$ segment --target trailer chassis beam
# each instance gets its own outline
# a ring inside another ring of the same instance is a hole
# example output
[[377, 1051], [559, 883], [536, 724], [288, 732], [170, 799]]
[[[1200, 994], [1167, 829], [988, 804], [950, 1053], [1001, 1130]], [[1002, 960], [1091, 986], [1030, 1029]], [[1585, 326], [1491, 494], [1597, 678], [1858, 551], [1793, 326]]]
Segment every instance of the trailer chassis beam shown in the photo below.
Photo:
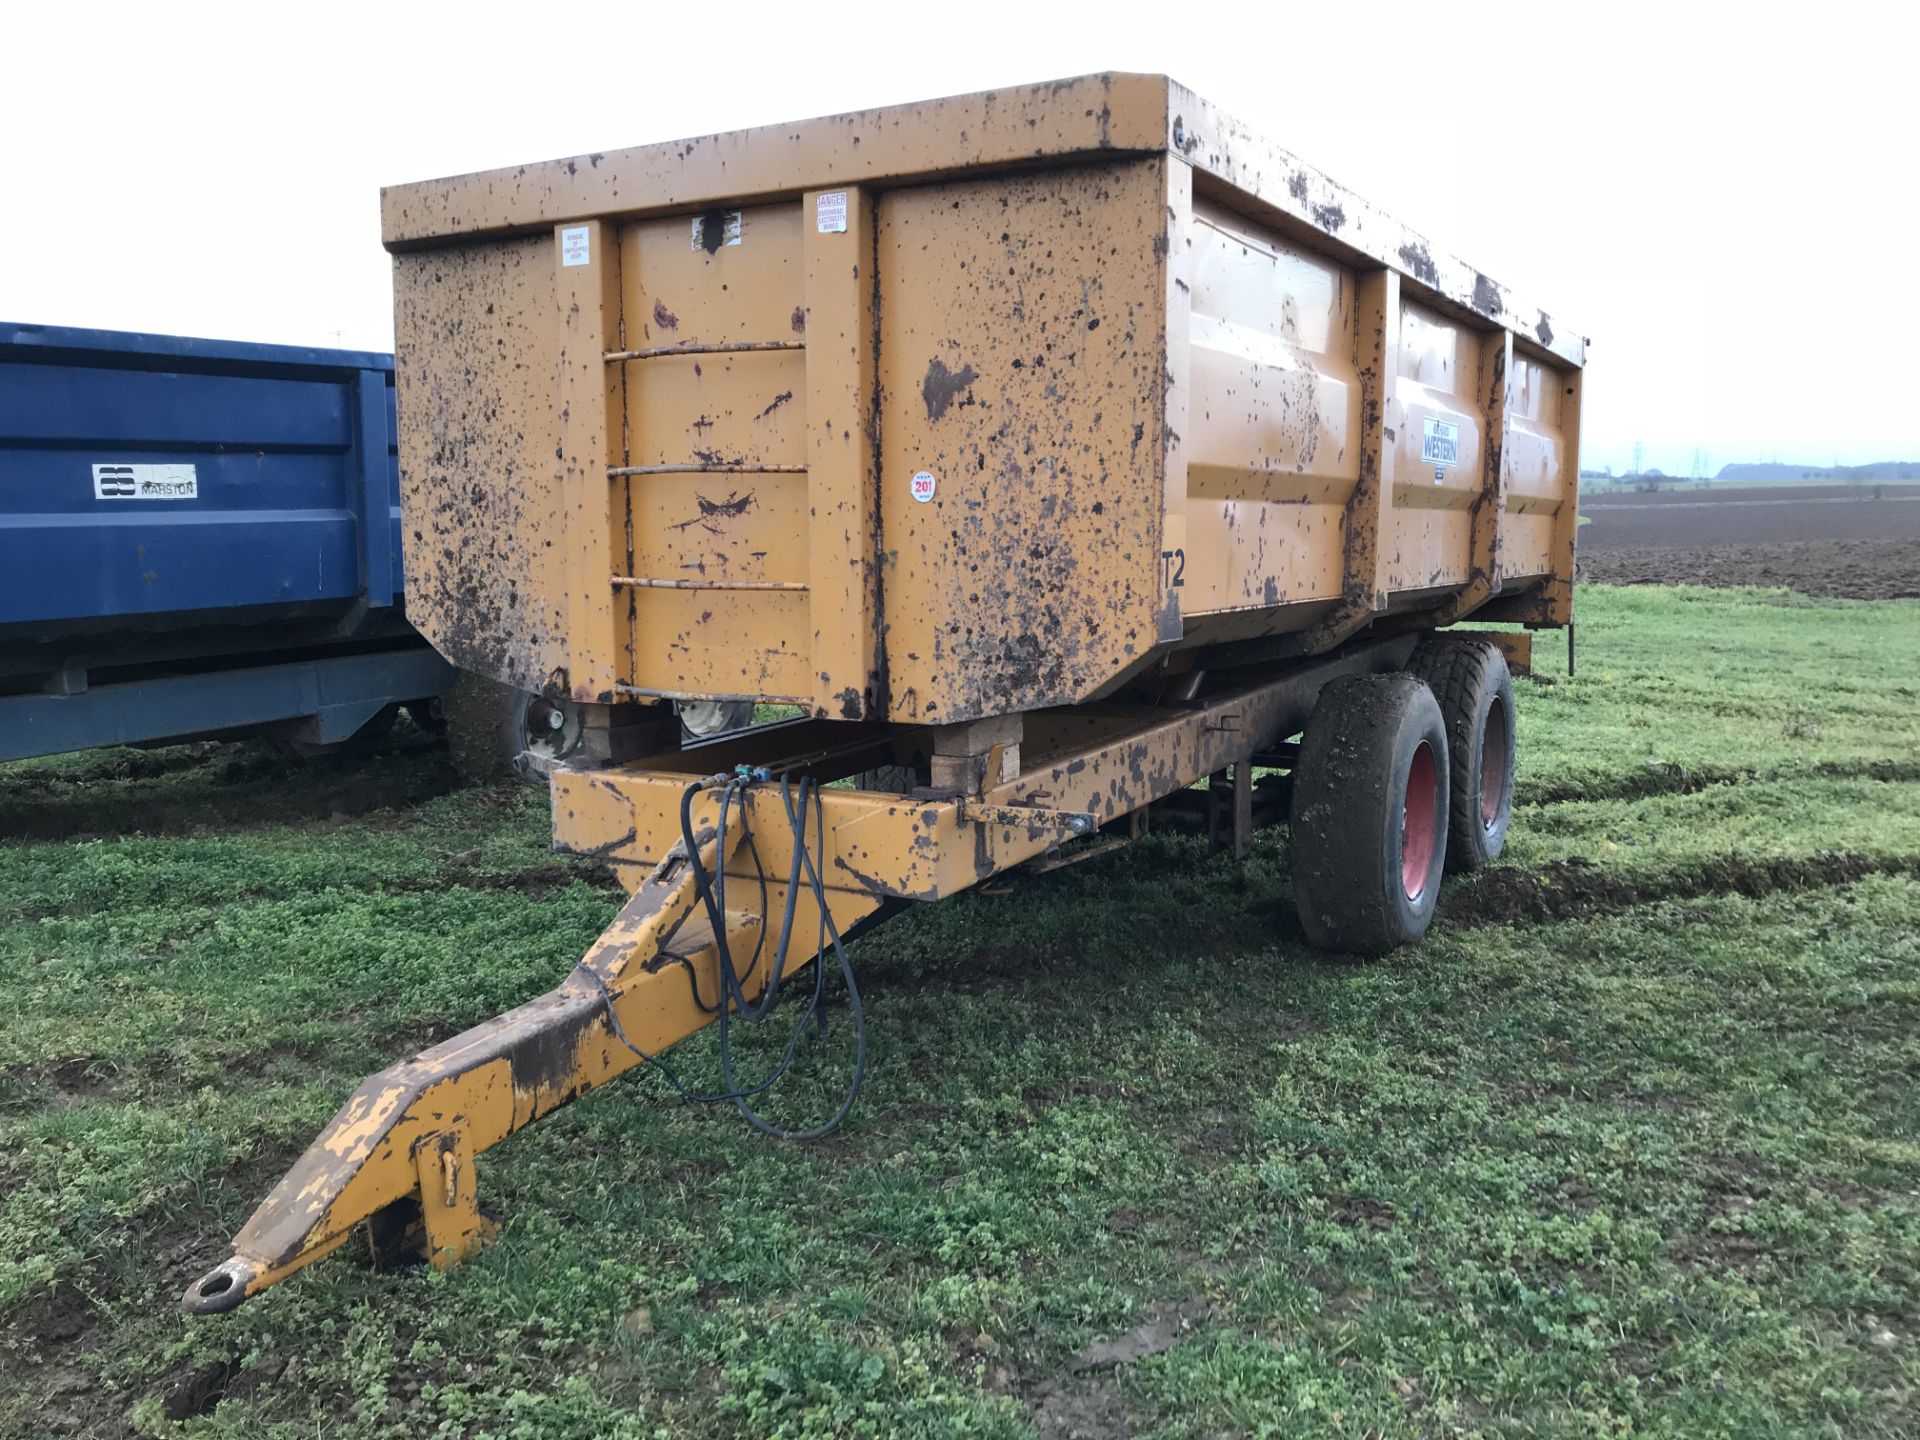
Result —
[[[805, 757], [814, 780], [870, 757], [889, 727], [862, 726], [859, 746], [817, 746], [815, 727], [803, 724], [595, 772], [561, 767], [552, 778], [556, 846], [612, 862], [632, 896], [568, 978], [552, 991], [367, 1079], [236, 1235], [233, 1256], [188, 1287], [185, 1308], [200, 1315], [228, 1310], [343, 1245], [363, 1223], [441, 1269], [471, 1254], [493, 1231], [478, 1205], [474, 1158], [532, 1122], [689, 1036], [716, 1018], [697, 996], [719, 996], [717, 945], [680, 829], [680, 799], [705, 769], [748, 763], [779, 774]], [[1241, 769], [1304, 726], [1322, 687], [1341, 676], [1404, 669], [1416, 639], [1410, 635], [1346, 645], [1340, 652], [1173, 706], [1097, 704], [1026, 713], [1022, 773], [975, 795], [818, 789], [824, 854], [816, 856], [829, 913], [842, 933], [896, 900], [936, 900], [1042, 856], [1231, 766]], [[713, 792], [697, 797], [696, 849], [705, 871], [727, 876], [729, 904], [757, 894], [760, 877], [771, 877], [769, 914], [781, 913], [796, 840], [776, 784], [751, 784], [736, 799], [756, 841], [753, 853], [740, 841], [747, 826], [732, 823], [721, 841]], [[728, 945], [738, 957], [765, 935], [765, 915], [725, 910]], [[820, 908], [804, 887], [794, 935], [816, 935]], [[790, 973], [816, 958], [797, 946], [787, 959]], [[745, 990], [757, 996], [771, 966], [760, 965]]]
[[[698, 899], [684, 847], [674, 847], [649, 874], [567, 979], [550, 992], [367, 1079], [236, 1235], [233, 1256], [189, 1287], [184, 1307], [200, 1315], [226, 1311], [343, 1245], [362, 1222], [373, 1221], [404, 1251], [444, 1269], [482, 1245], [495, 1228], [479, 1211], [473, 1158], [530, 1123], [644, 1061], [632, 1046], [656, 1054], [713, 1020], [692, 997], [718, 994], [716, 945]], [[828, 891], [835, 923], [845, 929], [877, 907], [864, 895]], [[761, 916], [728, 911], [727, 928], [733, 945], [750, 944]], [[712, 828], [697, 835], [702, 862], [710, 871], [726, 862]], [[758, 994], [769, 968], [763, 963], [745, 985], [750, 998]], [[737, 825], [727, 833], [727, 850], [739, 849], [741, 832]], [[813, 957], [792, 956], [794, 969]]]

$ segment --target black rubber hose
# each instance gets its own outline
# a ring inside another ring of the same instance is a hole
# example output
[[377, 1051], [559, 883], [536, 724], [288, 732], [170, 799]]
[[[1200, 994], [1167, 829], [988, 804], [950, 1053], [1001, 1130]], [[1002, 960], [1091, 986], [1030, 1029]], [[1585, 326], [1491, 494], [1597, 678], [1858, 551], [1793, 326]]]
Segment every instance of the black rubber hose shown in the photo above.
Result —
[[[863, 1009], [854, 975], [837, 927], [830, 914], [824, 884], [805, 842], [805, 809], [811, 780], [803, 780], [798, 811], [789, 788], [783, 780], [782, 797], [794, 832], [797, 851], [804, 857], [805, 866], [820, 912], [820, 947], [816, 957], [816, 981], [814, 998], [796, 1026], [787, 1054], [790, 1061], [794, 1042], [817, 1006], [824, 987], [825, 942], [829, 935], [847, 988], [855, 1035], [854, 1072], [846, 1092], [832, 1115], [819, 1125], [806, 1129], [789, 1129], [770, 1122], [751, 1108], [743, 1098], [733, 1102], [750, 1124], [763, 1133], [782, 1140], [807, 1140], [821, 1138], [839, 1128], [850, 1112], [863, 1086], [866, 1063], [866, 1038]], [[812, 792], [820, 852], [825, 855], [824, 807], [816, 788]]]
[[[797, 804], [790, 777], [782, 777], [782, 800], [795, 840], [789, 887], [767, 989], [752, 1008], [746, 1007], [742, 979], [734, 972], [724, 930], [724, 864], [717, 885], [700, 860], [691, 825], [691, 798], [707, 785], [698, 782], [683, 792], [681, 811], [683, 837], [694, 871], [696, 889], [715, 924], [722, 993], [718, 1007], [705, 1007], [694, 984], [694, 998], [704, 1011], [717, 1008], [724, 1089], [710, 1094], [692, 1090], [663, 1060], [633, 1044], [624, 1032], [610, 991], [597, 972], [581, 964], [602, 994], [614, 1034], [628, 1050], [663, 1073], [680, 1096], [699, 1103], [731, 1101], [755, 1128], [777, 1139], [794, 1140], [818, 1139], [841, 1126], [865, 1083], [866, 1040], [863, 1008], [843, 940], [831, 915], [823, 879], [806, 842], [806, 810], [811, 799], [820, 854], [825, 855], [824, 804], [811, 777], [801, 779]], [[746, 1101], [771, 1089], [789, 1072], [808, 1022], [815, 1019], [824, 1034], [825, 950], [829, 936], [847, 986], [855, 1031], [854, 1076], [834, 1113], [820, 1125], [804, 1129], [783, 1128], [756, 1112]], [[813, 992], [791, 1031], [780, 1060], [761, 1083], [743, 1088], [734, 1080], [730, 1036], [733, 1018], [756, 1024], [771, 1010], [790, 950], [802, 868], [821, 915], [815, 946], [816, 970]], [[736, 793], [745, 789], [745, 778], [731, 778], [723, 786], [718, 832], [723, 855], [727, 816]], [[762, 888], [762, 937], [754, 952], [756, 966], [764, 945], [767, 913], [765, 874], [755, 846], [753, 853]]]

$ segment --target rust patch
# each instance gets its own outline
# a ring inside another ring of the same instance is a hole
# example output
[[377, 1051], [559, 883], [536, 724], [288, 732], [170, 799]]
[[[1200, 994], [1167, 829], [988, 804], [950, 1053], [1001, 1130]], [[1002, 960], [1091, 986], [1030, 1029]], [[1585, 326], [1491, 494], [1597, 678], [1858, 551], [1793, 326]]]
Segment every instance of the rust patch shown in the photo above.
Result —
[[1542, 311], [1534, 331], [1543, 345], [1551, 346], [1554, 334], [1547, 315]]
[[791, 329], [796, 334], [804, 334], [806, 329], [806, 315], [804, 307], [796, 306], [792, 313], [791, 320]]
[[923, 395], [929, 421], [936, 422], [946, 413], [958, 395], [970, 387], [979, 376], [971, 365], [964, 366], [958, 371], [952, 371], [937, 357], [930, 362], [923, 386]]
[[1476, 272], [1474, 289], [1471, 304], [1476, 311], [1491, 318], [1497, 318], [1504, 311], [1504, 303], [1499, 286], [1485, 275]]
[[1342, 206], [1335, 205], [1314, 206], [1311, 213], [1315, 224], [1330, 232], [1337, 232], [1344, 224], [1346, 218]]
[[788, 390], [776, 395], [767, 407], [760, 412], [756, 419], [765, 419], [793, 399], [794, 391]]
[[664, 301], [656, 300], [653, 310], [653, 317], [655, 324], [665, 330], [677, 330], [679, 322], [678, 317], [665, 306]]

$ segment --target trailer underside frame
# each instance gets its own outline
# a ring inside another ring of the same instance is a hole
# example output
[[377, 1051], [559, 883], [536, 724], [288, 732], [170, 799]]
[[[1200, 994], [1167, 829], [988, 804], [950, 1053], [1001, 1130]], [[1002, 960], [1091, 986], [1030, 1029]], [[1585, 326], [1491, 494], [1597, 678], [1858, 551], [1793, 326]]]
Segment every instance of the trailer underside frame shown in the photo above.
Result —
[[[719, 995], [719, 945], [700, 903], [695, 873], [724, 874], [733, 887], [724, 913], [729, 945], [752, 950], [787, 903], [795, 833], [781, 809], [780, 781], [806, 775], [818, 785], [822, 839], [806, 842], [824, 885], [794, 894], [798, 935], [817, 933], [820, 894], [841, 934], [899, 902], [937, 900], [1030, 862], [1047, 863], [1062, 844], [1103, 829], [1136, 833], [1145, 808], [1232, 770], [1232, 831], [1243, 843], [1251, 812], [1251, 763], [1303, 729], [1322, 688], [1340, 677], [1403, 670], [1418, 640], [1411, 634], [1361, 642], [1251, 678], [1213, 671], [1199, 697], [1162, 704], [1103, 702], [1024, 715], [1024, 761], [1013, 778], [968, 794], [919, 788], [905, 795], [833, 784], [911, 759], [928, 732], [895, 725], [804, 720], [600, 770], [562, 769], [552, 778], [556, 847], [606, 859], [632, 897], [566, 980], [552, 991], [367, 1079], [236, 1235], [233, 1257], [189, 1286], [184, 1305], [195, 1314], [224, 1312], [341, 1246], [368, 1221], [385, 1246], [446, 1267], [484, 1243], [492, 1227], [480, 1213], [473, 1159], [509, 1135], [695, 1033], [716, 1018], [698, 997]], [[738, 792], [743, 821], [721, 834], [713, 788], [691, 802], [698, 867], [682, 841], [681, 804], [692, 784], [745, 771], [763, 778]], [[749, 1000], [760, 994], [765, 966], [744, 983]], [[812, 945], [793, 950], [792, 968], [816, 958]], [[761, 877], [768, 878], [767, 910], [759, 908]]]

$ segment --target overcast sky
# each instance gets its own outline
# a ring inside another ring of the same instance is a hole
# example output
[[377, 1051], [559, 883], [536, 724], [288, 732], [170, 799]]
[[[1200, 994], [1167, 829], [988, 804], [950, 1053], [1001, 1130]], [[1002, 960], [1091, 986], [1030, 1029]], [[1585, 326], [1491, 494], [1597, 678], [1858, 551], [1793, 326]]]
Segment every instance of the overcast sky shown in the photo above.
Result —
[[1625, 468], [1642, 440], [1648, 465], [1685, 474], [1695, 456], [1822, 463], [1920, 457], [1920, 349], [1915, 348], [1915, 45], [1920, 33], [1907, 5], [1530, 4], [1083, 4], [791, 5], [622, 3], [209, 5], [10, 7], [0, 111], [0, 319], [390, 349], [390, 278], [378, 237], [380, 185], [1102, 69], [1165, 71], [1591, 338], [1584, 463]]

